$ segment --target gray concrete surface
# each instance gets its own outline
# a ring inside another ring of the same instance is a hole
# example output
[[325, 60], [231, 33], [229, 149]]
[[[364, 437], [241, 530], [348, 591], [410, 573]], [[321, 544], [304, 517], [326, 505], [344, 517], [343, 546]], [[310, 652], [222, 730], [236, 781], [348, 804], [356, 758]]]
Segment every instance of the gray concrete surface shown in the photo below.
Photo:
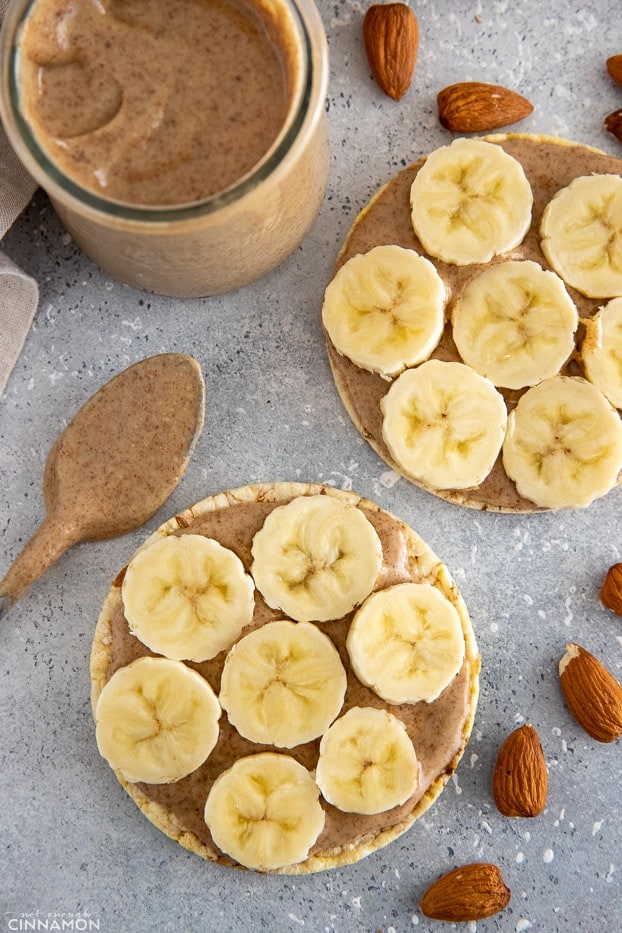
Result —
[[[327, 106], [332, 148], [330, 188], [317, 221], [302, 245], [275, 273], [234, 295], [185, 302], [147, 295], [109, 280], [76, 248], [40, 191], [6, 238], [4, 251], [40, 282], [41, 301], [34, 325], [0, 403], [0, 572], [5, 569], [43, 517], [41, 480], [44, 458], [55, 437], [83, 401], [110, 376], [141, 357], [172, 349], [193, 354], [203, 366], [207, 392], [207, 421], [186, 475], [164, 508], [144, 529], [115, 541], [80, 545], [67, 553], [3, 620], [0, 642], [0, 930], [96, 929], [110, 933], [205, 931], [301, 931], [305, 933], [402, 933], [446, 928], [423, 917], [417, 903], [429, 883], [447, 869], [473, 860], [499, 863], [512, 893], [511, 905], [496, 917], [462, 926], [471, 931], [615, 933], [622, 914], [621, 742], [606, 747], [591, 740], [570, 717], [558, 688], [557, 663], [568, 640], [576, 640], [599, 656], [619, 679], [622, 671], [622, 621], [600, 605], [597, 591], [607, 567], [622, 558], [619, 488], [584, 511], [526, 516], [482, 514], [452, 506], [395, 477], [354, 429], [334, 388], [320, 330], [319, 307], [338, 249], [359, 209], [393, 173], [451, 137], [436, 122], [436, 92], [453, 81], [472, 79], [501, 83], [521, 90], [536, 109], [517, 129], [568, 137], [622, 156], [622, 146], [603, 129], [603, 116], [622, 106], [622, 94], [605, 72], [606, 56], [622, 52], [619, 3], [608, 0], [590, 2], [416, 0], [422, 40], [413, 86], [399, 105], [384, 96], [370, 78], [361, 37], [363, 3], [321, 0], [320, 7], [330, 44], [331, 73]], [[412, 525], [448, 565], [470, 609], [483, 659], [480, 700], [473, 736], [456, 774], [436, 804], [404, 837], [354, 866], [304, 878], [268, 877], [211, 866], [172, 842], [144, 819], [96, 751], [89, 701], [88, 660], [93, 629], [110, 581], [144, 537], [168, 516], [211, 493], [250, 482], [282, 479], [326, 482], [365, 494]], [[491, 796], [491, 773], [497, 749], [509, 731], [525, 720], [537, 726], [545, 749], [550, 785], [547, 809], [535, 820], [510, 820], [498, 814]]]

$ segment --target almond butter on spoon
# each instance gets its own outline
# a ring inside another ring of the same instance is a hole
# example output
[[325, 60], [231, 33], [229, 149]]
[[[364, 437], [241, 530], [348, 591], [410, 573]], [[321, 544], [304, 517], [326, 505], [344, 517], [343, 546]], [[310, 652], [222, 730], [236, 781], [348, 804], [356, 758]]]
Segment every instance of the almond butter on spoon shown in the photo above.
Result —
[[192, 357], [175, 353], [164, 353], [135, 363], [104, 384], [79, 410], [54, 443], [46, 462], [43, 487], [47, 516], [0, 581], [0, 619], [30, 585], [40, 576], [71, 546], [80, 541], [93, 541], [120, 536], [144, 524], [167, 499], [184, 474], [204, 420], [204, 383], [199, 364]]

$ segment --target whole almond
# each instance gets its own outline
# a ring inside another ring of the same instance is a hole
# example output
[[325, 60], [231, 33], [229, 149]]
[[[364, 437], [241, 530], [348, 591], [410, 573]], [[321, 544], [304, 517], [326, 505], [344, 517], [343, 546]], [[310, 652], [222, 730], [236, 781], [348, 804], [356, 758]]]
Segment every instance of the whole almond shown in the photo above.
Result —
[[622, 109], [618, 109], [607, 116], [604, 121], [605, 129], [616, 137], [622, 143]]
[[427, 889], [420, 902], [420, 908], [427, 917], [451, 922], [476, 921], [493, 915], [504, 909], [510, 901], [511, 893], [505, 884], [499, 868], [492, 863], [471, 863], [455, 869], [441, 876]]
[[414, 73], [419, 43], [419, 32], [418, 23], [414, 13], [405, 3], [394, 2], [385, 4], [374, 4], [368, 8], [363, 21], [363, 36], [366, 52], [372, 75], [382, 90], [395, 101], [400, 100], [409, 88]]
[[622, 733], [622, 687], [596, 657], [582, 647], [574, 643], [569, 643], [566, 647], [566, 651], [559, 663], [559, 671], [560, 685], [570, 711], [576, 720], [589, 735], [596, 740], [605, 743], [614, 742]]
[[438, 93], [437, 98], [439, 121], [444, 128], [454, 132], [478, 132], [490, 130], [518, 122], [528, 116], [533, 110], [533, 106], [527, 98], [503, 86], [478, 82], [460, 82], [446, 87]]
[[622, 87], [622, 54], [618, 54], [608, 58], [606, 61], [606, 66], [609, 74], [612, 79], [618, 86]]
[[498, 810], [503, 814], [510, 817], [534, 817], [541, 813], [546, 803], [548, 788], [548, 774], [542, 746], [536, 729], [531, 724], [525, 724], [514, 730], [506, 739], [499, 750], [493, 774], [493, 796]]

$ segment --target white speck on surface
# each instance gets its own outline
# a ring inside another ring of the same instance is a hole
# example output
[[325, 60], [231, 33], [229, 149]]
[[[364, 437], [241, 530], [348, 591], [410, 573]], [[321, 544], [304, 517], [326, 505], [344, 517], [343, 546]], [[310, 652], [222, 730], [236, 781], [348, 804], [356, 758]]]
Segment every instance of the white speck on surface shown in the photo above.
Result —
[[355, 909], [360, 910], [361, 908], [361, 896], [357, 896], [352, 898], [352, 905], [353, 905]]
[[564, 601], [564, 605], [567, 611], [566, 615], [563, 620], [563, 623], [567, 626], [569, 626], [573, 619], [573, 613], [570, 607], [572, 602], [572, 595], [575, 591], [575, 587], [571, 587], [571, 595], [567, 597]]
[[543, 620], [546, 620], [546, 613], [544, 610], [540, 609], [537, 612], [538, 617]]
[[413, 926], [415, 926], [419, 925], [419, 918], [415, 915], [414, 914], [411, 918], [411, 922]]
[[516, 713], [513, 718], [515, 723], [520, 724], [518, 723], [522, 723], [525, 721], [525, 717], [521, 714], [520, 713]]
[[494, 634], [498, 633], [499, 628], [498, 623], [494, 622], [493, 621], [490, 625], [490, 631]]
[[600, 821], [595, 821], [592, 825], [592, 836], [595, 836], [600, 830], [604, 822], [604, 820], [598, 820]]
[[521, 864], [524, 862], [525, 858], [524, 853], [519, 851], [515, 856], [515, 860], [517, 864]]
[[543, 861], [547, 864], [552, 862], [554, 858], [554, 852], [550, 847], [544, 850], [542, 857]]
[[486, 821], [482, 821], [481, 824], [482, 828], [488, 833], [492, 835], [492, 829], [488, 822]]
[[382, 473], [379, 478], [380, 484], [384, 487], [388, 489], [392, 488], [399, 480], [400, 478], [399, 474], [394, 471], [390, 470]]
[[457, 774], [454, 772], [452, 775], [452, 781], [454, 785], [454, 790], [457, 795], [461, 795], [462, 793], [462, 788], [459, 786], [458, 781]]
[[139, 330], [142, 326], [141, 318], [137, 317], [133, 321], [125, 320], [121, 321], [123, 325], [128, 327], [135, 331]]
[[530, 841], [531, 839], [531, 833], [528, 831], [527, 831], [523, 834], [523, 838], [527, 841]]
[[473, 768], [480, 757], [475, 753], [471, 753], [470, 758], [470, 767]]
[[558, 827], [560, 823], [564, 820], [565, 814], [565, 808], [562, 808], [559, 813], [559, 814], [558, 818], [554, 821], [554, 827]]
[[532, 924], [527, 918], [522, 918], [517, 921], [516, 927], [516, 933], [525, 933], [523, 932], [532, 928]]
[[533, 598], [528, 594], [523, 594], [523, 598], [524, 602], [528, 605], [533, 605]]
[[292, 922], [296, 923], [301, 926], [304, 926], [305, 921], [294, 914], [290, 912], [288, 915], [288, 920], [289, 918]]
[[616, 869], [612, 862], [611, 864], [610, 862], [609, 867], [607, 872], [605, 875], [605, 881], [609, 883], [611, 883], [612, 879], [612, 876]]

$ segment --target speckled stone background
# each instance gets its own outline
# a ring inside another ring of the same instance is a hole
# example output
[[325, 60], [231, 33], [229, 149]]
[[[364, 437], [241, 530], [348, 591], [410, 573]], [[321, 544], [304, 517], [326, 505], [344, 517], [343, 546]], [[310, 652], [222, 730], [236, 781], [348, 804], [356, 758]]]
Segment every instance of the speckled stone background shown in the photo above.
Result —
[[[619, 679], [622, 671], [622, 621], [599, 604], [598, 591], [607, 567], [622, 558], [620, 488], [584, 511], [523, 517], [463, 511], [423, 492], [389, 472], [352, 426], [334, 389], [320, 330], [320, 305], [339, 248], [359, 209], [395, 171], [451, 138], [436, 121], [436, 93], [450, 82], [472, 79], [503, 83], [529, 96], [536, 109], [517, 129], [569, 137], [622, 156], [622, 146], [602, 128], [605, 115], [622, 106], [622, 94], [605, 73], [605, 58], [622, 50], [619, 2], [416, 0], [422, 38], [415, 79], [407, 96], [396, 105], [371, 80], [360, 35], [364, 3], [321, 0], [320, 8], [330, 44], [331, 71], [327, 108], [332, 148], [330, 185], [320, 216], [300, 249], [273, 274], [236, 294], [208, 300], [178, 301], [151, 296], [113, 282], [80, 253], [40, 192], [5, 239], [3, 249], [40, 283], [41, 301], [32, 330], [0, 403], [0, 572], [6, 568], [43, 517], [41, 478], [46, 452], [76, 409], [110, 376], [144, 356], [174, 349], [195, 355], [203, 367], [207, 390], [207, 421], [186, 476], [160, 513], [143, 530], [111, 542], [76, 546], [28, 592], [3, 622], [0, 634], [0, 929], [95, 929], [110, 933], [159, 931], [281, 931], [391, 933], [444, 929], [419, 912], [419, 898], [431, 880], [456, 865], [479, 859], [499, 863], [512, 893], [511, 905], [496, 917], [463, 926], [471, 931], [614, 932], [622, 925], [621, 743], [598, 745], [569, 716], [559, 690], [556, 665], [569, 639], [591, 649]], [[88, 660], [94, 624], [111, 580], [143, 538], [168, 516], [211, 493], [249, 482], [285, 479], [321, 481], [365, 494], [412, 525], [447, 563], [470, 609], [484, 662], [475, 732], [457, 772], [432, 810], [401, 839], [355, 866], [305, 878], [265, 877], [206, 864], [165, 837], [144, 819], [96, 751], [89, 702]], [[539, 730], [548, 764], [550, 788], [546, 811], [535, 820], [506, 819], [497, 812], [491, 794], [491, 772], [499, 744], [514, 727], [528, 720]]]

